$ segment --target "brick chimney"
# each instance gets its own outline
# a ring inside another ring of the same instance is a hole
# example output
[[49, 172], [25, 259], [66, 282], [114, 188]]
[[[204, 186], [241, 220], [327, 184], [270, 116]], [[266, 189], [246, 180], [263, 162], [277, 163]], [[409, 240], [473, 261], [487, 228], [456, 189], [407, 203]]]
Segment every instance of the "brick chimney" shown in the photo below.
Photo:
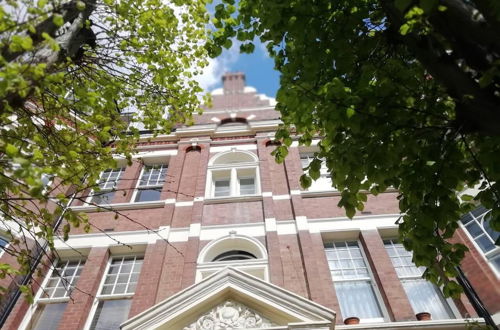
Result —
[[243, 93], [245, 85], [245, 74], [242, 72], [234, 72], [232, 73], [225, 73], [222, 78], [224, 94], [228, 94]]

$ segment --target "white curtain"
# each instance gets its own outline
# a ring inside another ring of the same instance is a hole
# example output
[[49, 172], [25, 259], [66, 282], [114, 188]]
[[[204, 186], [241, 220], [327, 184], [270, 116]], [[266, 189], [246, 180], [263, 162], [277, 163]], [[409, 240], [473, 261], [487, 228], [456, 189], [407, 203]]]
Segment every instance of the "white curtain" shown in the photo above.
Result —
[[370, 282], [366, 281], [357, 281], [353, 282], [339, 282], [335, 283], [335, 288], [338, 300], [339, 300], [341, 312], [344, 319], [350, 317], [357, 317], [361, 319], [382, 318], [382, 314], [376, 298]]
[[408, 297], [415, 313], [416, 314], [422, 312], [430, 312], [432, 319], [449, 319], [453, 315], [448, 305], [438, 288], [433, 284], [422, 279], [416, 280], [404, 280], [402, 283]]

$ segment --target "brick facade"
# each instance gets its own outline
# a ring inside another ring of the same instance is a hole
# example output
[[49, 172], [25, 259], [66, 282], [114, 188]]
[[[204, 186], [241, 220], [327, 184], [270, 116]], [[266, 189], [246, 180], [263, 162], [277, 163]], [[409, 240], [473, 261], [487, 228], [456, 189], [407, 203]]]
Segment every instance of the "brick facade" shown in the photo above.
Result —
[[[216, 126], [211, 133], [190, 133], [163, 144], [144, 143], [142, 147], [156, 147], [142, 150], [172, 150], [176, 153], [164, 158], [168, 165], [167, 177], [159, 199], [165, 203], [143, 204], [135, 208], [131, 198], [144, 163], [137, 160], [127, 167], [118, 188], [112, 203], [123, 205], [115, 219], [115, 212], [85, 208], [81, 203], [74, 206], [87, 212], [92, 225], [90, 247], [79, 242], [87, 235], [77, 228], [69, 242], [82, 245], [77, 248], [90, 248], [82, 274], [62, 319], [58, 330], [82, 329], [87, 321], [110, 255], [120, 255], [116, 247], [126, 250], [120, 243], [133, 235], [142, 235], [148, 239], [136, 243], [145, 250], [142, 269], [132, 301], [129, 317], [136, 315], [199, 281], [199, 253], [210, 242], [234, 233], [254, 237], [265, 246], [267, 261], [267, 281], [337, 312], [337, 323], [342, 324], [343, 320], [323, 244], [327, 236], [337, 241], [347, 237], [358, 237], [381, 297], [381, 302], [387, 311], [386, 322], [415, 321], [415, 316], [409, 301], [386, 252], [379, 229], [395, 231], [394, 219], [398, 213], [397, 192], [389, 192], [374, 196], [369, 195], [362, 216], [352, 221], [346, 219], [344, 210], [337, 206], [340, 199], [339, 193], [333, 190], [316, 194], [304, 191], [297, 182], [302, 174], [299, 147], [291, 146], [288, 157], [283, 164], [277, 164], [270, 154], [276, 145], [268, 142], [278, 123], [279, 114], [272, 107], [272, 100], [260, 97], [253, 89], [246, 88], [243, 73], [225, 75], [222, 91], [214, 95], [213, 107], [200, 116], [196, 116], [196, 125], [215, 125], [228, 118], [253, 118], [247, 121], [227, 120], [234, 133], [220, 132]], [[218, 153], [231, 150], [244, 150], [258, 155], [258, 169], [260, 176], [260, 190], [255, 196], [220, 199], [212, 198], [206, 191], [209, 160]], [[455, 239], [468, 245], [471, 251], [464, 261], [463, 268], [492, 314], [500, 312], [500, 281], [462, 231]], [[20, 325], [27, 307], [26, 303], [19, 301], [3, 329], [17, 329]], [[465, 298], [456, 303], [458, 317], [475, 316], [473, 309]], [[261, 122], [276, 120], [269, 128], [258, 128]], [[130, 240], [126, 245], [135, 245]]]

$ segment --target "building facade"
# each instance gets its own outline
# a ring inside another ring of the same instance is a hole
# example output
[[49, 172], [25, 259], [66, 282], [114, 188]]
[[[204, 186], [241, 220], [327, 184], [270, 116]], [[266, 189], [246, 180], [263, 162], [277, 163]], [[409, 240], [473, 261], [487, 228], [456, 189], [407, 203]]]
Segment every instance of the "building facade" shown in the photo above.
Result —
[[[38, 282], [34, 305], [18, 300], [3, 329], [170, 329], [175, 330], [248, 329], [463, 329], [470, 322], [482, 323], [465, 296], [455, 300], [444, 298], [437, 287], [421, 279], [422, 271], [411, 262], [412, 256], [397, 240], [398, 203], [396, 190], [369, 196], [364, 210], [350, 221], [338, 205], [340, 193], [332, 188], [329, 174], [322, 168], [321, 177], [306, 191], [299, 186], [299, 178], [316, 150], [315, 142], [309, 147], [299, 147], [295, 141], [285, 162], [278, 165], [270, 154], [276, 147], [273, 136], [280, 123], [279, 113], [274, 110], [274, 100], [245, 85], [245, 76], [241, 73], [230, 73], [223, 76], [223, 87], [212, 92], [213, 106], [195, 118], [195, 125], [180, 127], [168, 135], [154, 137], [144, 131], [132, 167], [118, 158], [118, 167], [101, 173], [98, 192], [89, 191], [76, 199], [71, 208], [87, 213], [91, 224], [90, 234], [75, 228], [67, 242], [57, 241], [58, 260]], [[486, 210], [480, 209], [462, 218], [462, 225], [454, 239], [467, 245], [471, 251], [464, 260], [463, 269], [496, 322], [500, 324], [500, 248], [493, 244], [499, 235], [489, 229]], [[431, 320], [417, 321], [418, 313], [430, 313]], [[345, 324], [357, 320], [359, 325]]]

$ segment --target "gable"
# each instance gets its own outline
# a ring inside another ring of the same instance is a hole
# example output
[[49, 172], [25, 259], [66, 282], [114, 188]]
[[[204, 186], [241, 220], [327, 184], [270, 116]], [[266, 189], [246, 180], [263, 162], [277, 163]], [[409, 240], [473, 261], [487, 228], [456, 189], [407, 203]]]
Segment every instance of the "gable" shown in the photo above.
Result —
[[225, 268], [217, 273], [163, 301], [121, 324], [123, 330], [139, 329], [198, 330], [225, 329], [287, 329], [292, 325], [297, 329], [332, 329], [335, 322], [335, 312], [293, 293], [233, 268]]

